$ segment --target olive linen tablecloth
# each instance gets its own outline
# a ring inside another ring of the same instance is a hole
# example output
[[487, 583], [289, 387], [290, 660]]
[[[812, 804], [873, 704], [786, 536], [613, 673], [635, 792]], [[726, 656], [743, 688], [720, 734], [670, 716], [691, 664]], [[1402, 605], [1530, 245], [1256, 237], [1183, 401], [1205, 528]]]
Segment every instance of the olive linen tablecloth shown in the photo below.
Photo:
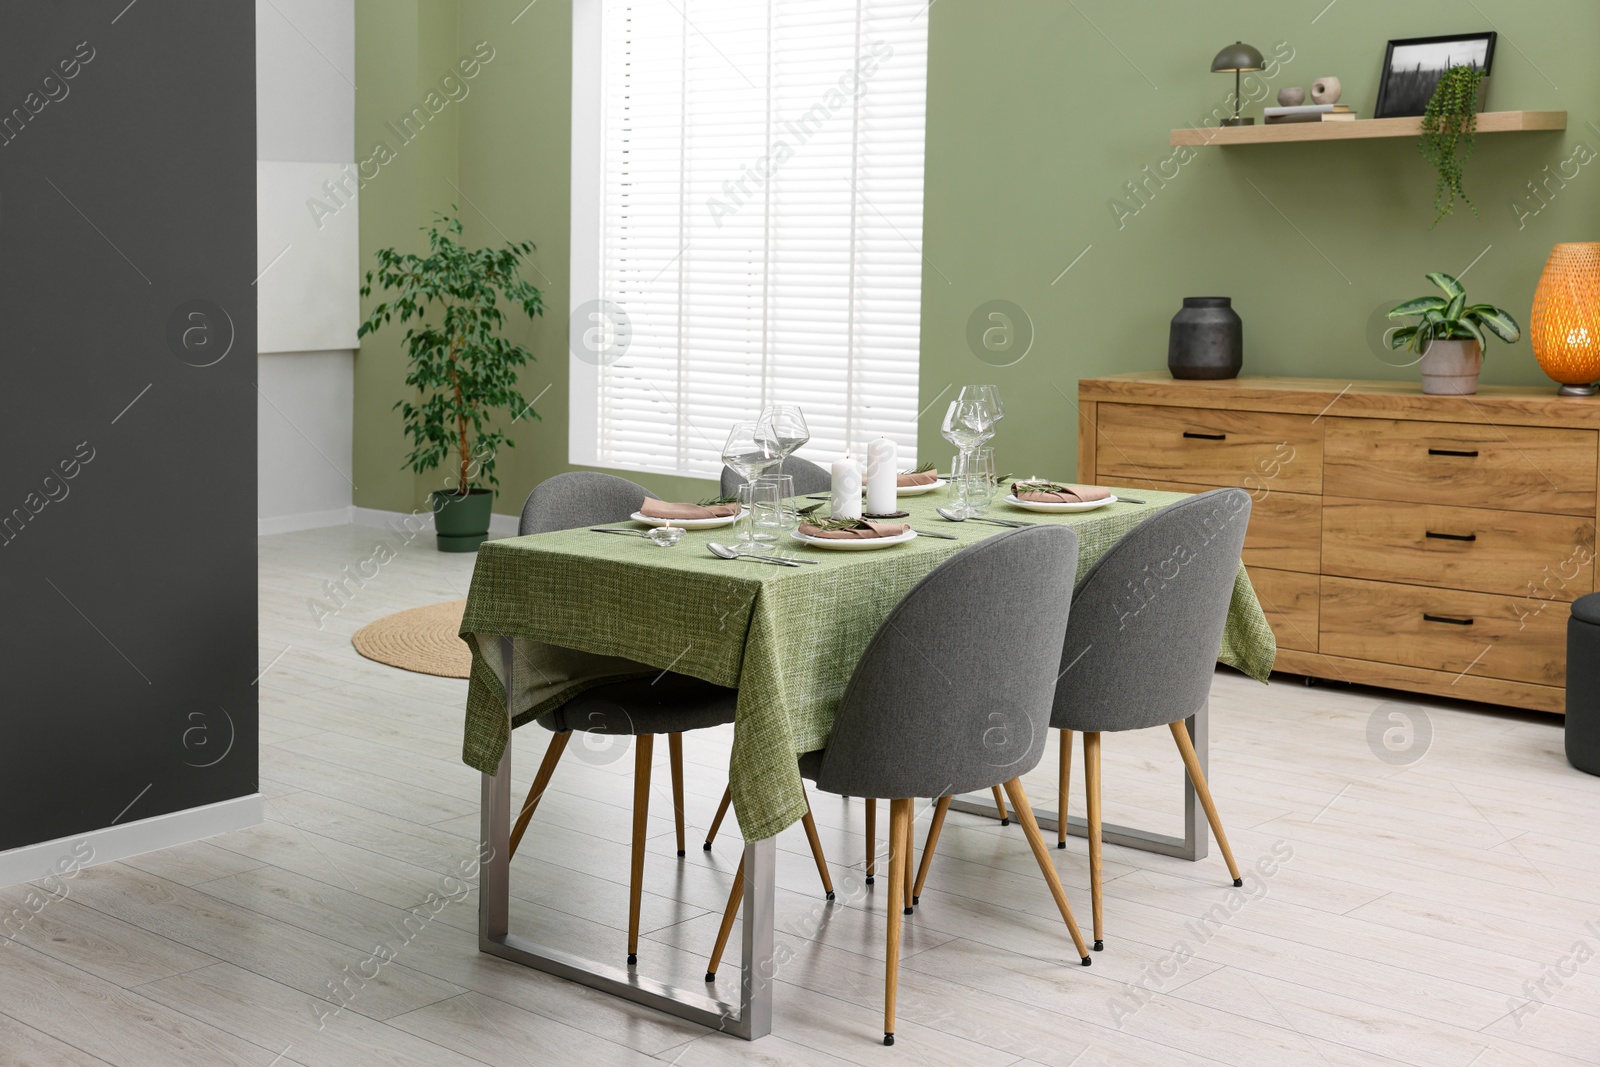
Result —
[[[827, 551], [792, 543], [785, 548], [818, 564], [792, 568], [712, 557], [706, 543], [734, 540], [732, 529], [689, 531], [678, 545], [664, 549], [645, 539], [571, 530], [486, 542], [479, 550], [461, 632], [473, 652], [462, 759], [483, 773], [494, 774], [510, 736], [499, 636], [514, 637], [513, 727], [525, 724], [590, 686], [640, 675], [639, 663], [739, 689], [729, 776], [734, 808], [747, 841], [771, 837], [804, 815], [806, 804], [795, 756], [827, 744], [835, 710], [862, 651], [886, 616], [920, 578], [963, 547], [1003, 532], [1003, 527], [973, 522], [953, 523], [936, 516], [943, 492], [900, 499], [914, 527], [955, 534], [958, 541], [923, 536], [905, 544], [873, 551]], [[1029, 514], [997, 500], [990, 515], [1074, 526], [1080, 539], [1079, 576], [1139, 521], [1185, 495], [1143, 489], [1127, 491], [1145, 504], [1118, 503], [1078, 514]], [[1276, 642], [1241, 565], [1218, 659], [1265, 683], [1275, 659]]]

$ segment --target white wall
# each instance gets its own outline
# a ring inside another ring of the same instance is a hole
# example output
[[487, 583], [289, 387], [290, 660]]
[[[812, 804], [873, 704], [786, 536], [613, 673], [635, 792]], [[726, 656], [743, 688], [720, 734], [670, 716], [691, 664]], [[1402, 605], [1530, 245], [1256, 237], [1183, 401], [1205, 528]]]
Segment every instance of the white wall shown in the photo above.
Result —
[[[339, 180], [342, 168], [354, 162], [354, 0], [257, 0], [258, 302], [259, 530], [269, 533], [349, 521], [352, 502], [353, 359], [359, 315], [358, 206], [352, 193], [331, 196], [324, 183]], [[312, 211], [313, 198], [324, 208]]]

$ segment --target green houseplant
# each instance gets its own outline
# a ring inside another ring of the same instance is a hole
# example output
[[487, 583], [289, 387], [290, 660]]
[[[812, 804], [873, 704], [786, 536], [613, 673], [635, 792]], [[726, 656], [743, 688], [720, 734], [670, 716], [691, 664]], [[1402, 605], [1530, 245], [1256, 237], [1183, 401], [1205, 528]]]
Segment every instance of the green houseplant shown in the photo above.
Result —
[[1476, 207], [1466, 195], [1463, 186], [1464, 166], [1474, 149], [1479, 96], [1484, 73], [1475, 66], [1451, 66], [1441, 77], [1426, 107], [1422, 123], [1422, 135], [1418, 146], [1421, 153], [1435, 169], [1438, 175], [1434, 203], [1437, 213], [1433, 226], [1452, 212], [1455, 200], [1459, 198], [1477, 214]]
[[1416, 318], [1419, 322], [1393, 330], [1389, 342], [1394, 351], [1405, 347], [1419, 354], [1418, 364], [1424, 393], [1442, 395], [1476, 394], [1485, 338], [1492, 335], [1509, 344], [1520, 340], [1520, 326], [1508, 312], [1491, 304], [1467, 304], [1464, 286], [1452, 276], [1435, 271], [1425, 276], [1442, 291], [1443, 296], [1425, 296], [1403, 302], [1388, 313], [1389, 319]]
[[512, 412], [512, 422], [535, 413], [518, 390], [518, 370], [534, 358], [527, 348], [504, 337], [508, 306], [531, 317], [542, 314], [542, 293], [520, 275], [521, 261], [535, 249], [531, 242], [510, 242], [502, 249], [470, 249], [461, 242], [462, 224], [453, 213], [438, 213], [428, 232], [429, 253], [424, 256], [388, 248], [376, 251], [377, 270], [367, 272], [360, 295], [370, 296], [375, 282], [392, 296], [375, 305], [357, 332], [362, 338], [396, 318], [408, 326], [403, 339], [409, 363], [405, 384], [419, 391], [418, 399], [397, 401], [411, 446], [406, 466], [420, 474], [450, 462], [453, 468], [444, 488], [431, 494], [440, 551], [474, 551], [487, 536], [496, 479], [494, 471], [498, 449], [514, 444], [491, 418], [496, 411]]

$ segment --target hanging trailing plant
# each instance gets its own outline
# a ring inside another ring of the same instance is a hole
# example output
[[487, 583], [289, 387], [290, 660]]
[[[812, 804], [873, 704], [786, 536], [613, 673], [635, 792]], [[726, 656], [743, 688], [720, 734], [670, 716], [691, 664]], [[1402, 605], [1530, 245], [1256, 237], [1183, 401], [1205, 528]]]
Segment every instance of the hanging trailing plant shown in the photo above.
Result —
[[1464, 164], [1471, 156], [1474, 147], [1479, 91], [1484, 73], [1475, 66], [1451, 66], [1441, 77], [1426, 107], [1422, 123], [1422, 135], [1418, 146], [1421, 153], [1438, 173], [1434, 205], [1438, 213], [1433, 225], [1452, 213], [1455, 200], [1459, 198], [1477, 214], [1476, 207], [1466, 195], [1463, 186]]

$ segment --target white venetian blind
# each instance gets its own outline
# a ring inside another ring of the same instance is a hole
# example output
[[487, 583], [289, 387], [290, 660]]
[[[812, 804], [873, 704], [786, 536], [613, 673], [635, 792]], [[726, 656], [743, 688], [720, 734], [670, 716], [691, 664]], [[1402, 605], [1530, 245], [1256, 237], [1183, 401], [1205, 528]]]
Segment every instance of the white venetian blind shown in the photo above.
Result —
[[[927, 0], [581, 0], [575, 31], [572, 461], [639, 471], [715, 476], [729, 425], [771, 403], [800, 404], [813, 437], [800, 454], [824, 460], [882, 435], [897, 441], [903, 463], [915, 460], [919, 340], [926, 58]], [[595, 347], [627, 340], [597, 357]], [[607, 334], [625, 315], [627, 331]]]

